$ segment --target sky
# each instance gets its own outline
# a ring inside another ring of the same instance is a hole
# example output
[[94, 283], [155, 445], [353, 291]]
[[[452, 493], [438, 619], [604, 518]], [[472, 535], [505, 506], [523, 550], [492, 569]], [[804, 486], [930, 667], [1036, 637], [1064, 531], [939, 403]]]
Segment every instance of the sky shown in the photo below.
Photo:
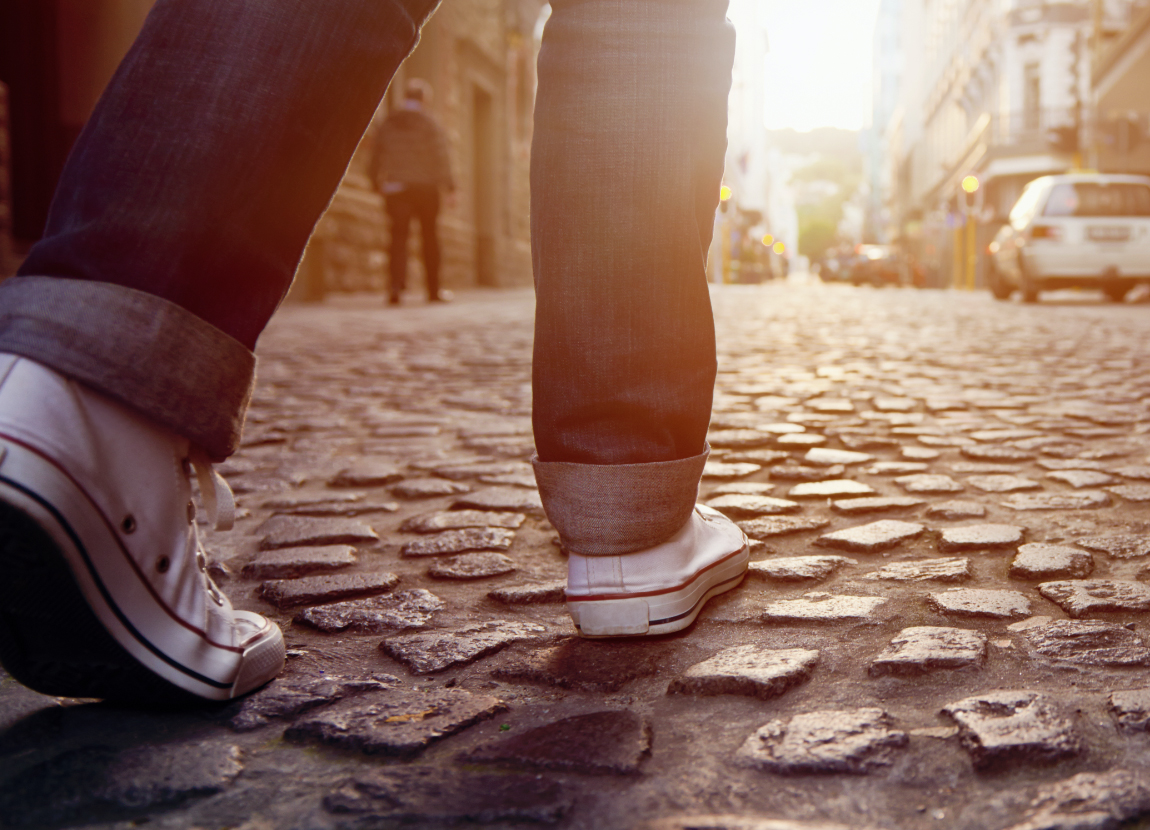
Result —
[[[752, 35], [750, 20], [757, 16], [766, 28], [770, 51], [767, 57], [767, 95], [765, 118], [768, 129], [792, 128], [802, 131], [828, 126], [854, 130], [867, 126], [870, 122], [873, 37], [879, 0], [732, 0], [729, 15], [740, 37]], [[758, 14], [747, 13], [751, 4], [757, 7]]]

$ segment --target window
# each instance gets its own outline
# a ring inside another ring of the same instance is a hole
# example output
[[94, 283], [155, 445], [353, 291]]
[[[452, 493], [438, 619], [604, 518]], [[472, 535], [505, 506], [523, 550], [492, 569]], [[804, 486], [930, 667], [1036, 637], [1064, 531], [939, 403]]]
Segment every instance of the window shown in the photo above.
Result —
[[1023, 69], [1023, 125], [1025, 130], [1036, 130], [1040, 127], [1041, 99], [1041, 86], [1040, 67], [1038, 63], [1027, 63]]
[[1115, 216], [1150, 216], [1150, 186], [1130, 183], [1077, 182], [1057, 184], [1053, 189], [1043, 211], [1043, 215], [1055, 217], [1069, 216], [1092, 217]]

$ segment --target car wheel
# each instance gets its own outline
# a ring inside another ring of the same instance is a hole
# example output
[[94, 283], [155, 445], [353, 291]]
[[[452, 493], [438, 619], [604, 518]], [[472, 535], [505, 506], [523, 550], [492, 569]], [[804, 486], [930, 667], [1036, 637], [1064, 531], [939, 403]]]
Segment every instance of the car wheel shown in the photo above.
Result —
[[1028, 270], [1020, 259], [1019, 264], [1022, 299], [1024, 303], [1034, 303], [1038, 301], [1039, 297], [1039, 288], [1037, 283], [1028, 272]]
[[991, 262], [987, 276], [988, 287], [995, 299], [1002, 301], [1008, 300], [1013, 293], [1013, 289], [1003, 278]]
[[1106, 283], [1102, 286], [1103, 293], [1112, 301], [1117, 303], [1123, 302], [1127, 294], [1133, 286], [1128, 283], [1117, 283], [1112, 282]]

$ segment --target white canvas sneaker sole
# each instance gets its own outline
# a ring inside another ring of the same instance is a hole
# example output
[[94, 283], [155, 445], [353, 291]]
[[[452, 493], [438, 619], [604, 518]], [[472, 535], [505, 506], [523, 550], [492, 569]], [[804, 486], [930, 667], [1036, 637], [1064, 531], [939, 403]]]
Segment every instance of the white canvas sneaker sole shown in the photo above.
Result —
[[254, 614], [235, 612], [251, 631], [238, 645], [216, 643], [178, 617], [151, 590], [108, 519], [74, 479], [42, 453], [0, 433], [0, 569], [0, 661], [19, 682], [44, 693], [159, 705], [229, 699], [264, 684], [282, 667], [284, 647], [279, 627]]
[[[671, 633], [690, 627], [709, 598], [737, 587], [745, 577], [749, 559], [749, 543], [740, 529], [716, 511], [700, 506], [688, 526], [673, 540], [652, 550], [616, 557], [582, 557], [570, 554], [567, 608], [580, 635], [589, 638], [653, 636]], [[585, 568], [586, 576], [578, 575]]]

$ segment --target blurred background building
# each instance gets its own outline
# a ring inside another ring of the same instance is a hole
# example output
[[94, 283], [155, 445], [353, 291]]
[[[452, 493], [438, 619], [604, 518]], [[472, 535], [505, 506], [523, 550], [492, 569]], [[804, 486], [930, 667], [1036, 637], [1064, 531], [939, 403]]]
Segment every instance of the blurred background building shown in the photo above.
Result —
[[[431, 109], [447, 131], [452, 164], [459, 187], [457, 202], [440, 216], [443, 250], [442, 285], [447, 288], [529, 284], [531, 278], [529, 236], [528, 171], [535, 88], [535, 61], [543, 22], [550, 8], [544, 0], [447, 0], [425, 28], [419, 46], [403, 65], [308, 246], [292, 295], [313, 299], [331, 291], [383, 290], [386, 282], [387, 228], [381, 198], [372, 188], [367, 175], [371, 138], [389, 107], [398, 104], [403, 82], [412, 76], [426, 79], [436, 91]], [[69, 150], [113, 72], [139, 30], [154, 0], [4, 0], [0, 5], [0, 276], [12, 273], [24, 252], [42, 233], [50, 200]], [[421, 267], [413, 256], [412, 269]]]

